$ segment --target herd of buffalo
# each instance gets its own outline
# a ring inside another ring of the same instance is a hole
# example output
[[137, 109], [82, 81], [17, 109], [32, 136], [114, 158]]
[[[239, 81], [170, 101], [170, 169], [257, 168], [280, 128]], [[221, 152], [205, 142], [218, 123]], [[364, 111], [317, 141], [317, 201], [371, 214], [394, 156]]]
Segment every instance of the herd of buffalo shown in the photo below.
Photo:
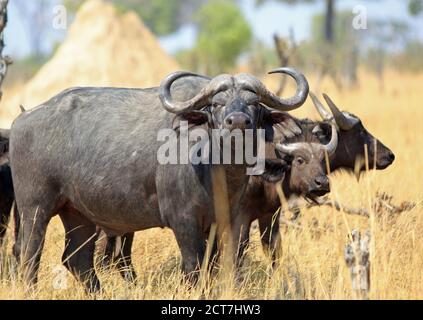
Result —
[[[385, 169], [395, 160], [395, 154], [367, 131], [358, 117], [340, 110], [328, 96], [323, 95], [329, 110], [309, 90], [308, 82], [302, 74], [291, 68], [279, 68], [270, 72], [290, 75], [297, 83], [295, 96], [284, 99], [269, 91], [261, 81], [249, 74], [223, 75], [211, 78], [187, 72], [175, 72], [164, 79], [159, 87], [143, 89], [98, 87], [79, 87], [65, 90], [39, 106], [22, 112], [15, 120], [10, 130], [0, 130], [0, 151], [5, 159], [0, 167], [0, 245], [4, 236], [13, 204], [15, 221], [15, 239], [13, 254], [21, 265], [26, 283], [35, 285], [47, 227], [52, 217], [59, 215], [65, 230], [65, 247], [62, 260], [67, 269], [92, 293], [101, 288], [94, 267], [95, 244], [101, 232], [107, 237], [103, 263], [117, 266], [126, 280], [134, 281], [136, 277], [131, 260], [131, 248], [135, 231], [158, 227], [167, 227], [173, 231], [182, 256], [182, 268], [189, 280], [195, 282], [205, 253], [211, 226], [216, 222], [213, 181], [214, 168], [219, 165], [209, 163], [164, 165], [157, 162], [157, 151], [160, 146], [157, 136], [159, 130], [169, 128], [177, 131], [180, 121], [187, 121], [190, 128], [238, 130], [265, 130], [265, 170], [258, 175], [246, 175], [246, 162], [220, 165], [226, 174], [226, 187], [229, 204], [229, 226], [235, 261], [240, 261], [248, 244], [250, 225], [257, 218], [263, 246], [276, 262], [280, 244], [278, 209], [281, 205], [277, 190], [279, 185], [287, 198], [294, 196], [315, 200], [330, 191], [328, 173], [338, 170], [363, 171], [367, 168]], [[323, 121], [296, 118], [288, 113], [304, 104], [309, 94]], [[212, 250], [218, 252], [217, 244]]]

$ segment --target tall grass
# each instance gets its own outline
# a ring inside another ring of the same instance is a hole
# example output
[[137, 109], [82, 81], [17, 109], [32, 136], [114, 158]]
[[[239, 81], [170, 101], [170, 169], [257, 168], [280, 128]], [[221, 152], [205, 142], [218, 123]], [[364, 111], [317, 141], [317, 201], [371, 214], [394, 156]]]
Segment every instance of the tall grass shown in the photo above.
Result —
[[[330, 82], [323, 83], [323, 91], [328, 93], [339, 106], [359, 116], [368, 129], [394, 151], [396, 159], [393, 165], [384, 171], [371, 171], [358, 183], [352, 175], [337, 172], [331, 176], [332, 190], [330, 197], [342, 203], [354, 207], [369, 208], [378, 189], [392, 194], [397, 202], [408, 200], [418, 203], [417, 207], [408, 212], [397, 215], [371, 215], [370, 219], [346, 214], [327, 207], [309, 209], [304, 211], [294, 226], [282, 226], [282, 249], [279, 266], [272, 273], [269, 260], [262, 250], [257, 227], [251, 230], [251, 244], [240, 272], [231, 285], [224, 284], [218, 276], [207, 279], [205, 289], [191, 288], [184, 282], [179, 268], [180, 254], [171, 230], [153, 229], [137, 233], [133, 247], [134, 264], [139, 277], [137, 285], [127, 285], [116, 270], [98, 270], [104, 291], [94, 296], [98, 299], [196, 299], [200, 298], [267, 299], [352, 299], [349, 272], [343, 259], [344, 246], [348, 240], [347, 235], [353, 229], [365, 230], [370, 229], [372, 234], [371, 257], [371, 286], [370, 299], [423, 299], [423, 223], [421, 202], [423, 198], [423, 149], [421, 143], [423, 135], [423, 75], [405, 75], [391, 72], [386, 75], [384, 91], [380, 91], [377, 80], [365, 74], [361, 74], [361, 88], [337, 92]], [[61, 271], [61, 257], [64, 246], [64, 230], [58, 218], [54, 218], [49, 227], [41, 264], [38, 287], [28, 296], [35, 299], [90, 299], [94, 297], [86, 294], [81, 285], [77, 283], [67, 271]], [[12, 232], [8, 232], [6, 245], [0, 252], [0, 299], [13, 299], [24, 298], [24, 286], [18, 279], [18, 272], [11, 257]], [[308, 101], [307, 105], [294, 113], [299, 116], [318, 117]], [[59, 277], [65, 277], [66, 285], [61, 289], [54, 289]]]

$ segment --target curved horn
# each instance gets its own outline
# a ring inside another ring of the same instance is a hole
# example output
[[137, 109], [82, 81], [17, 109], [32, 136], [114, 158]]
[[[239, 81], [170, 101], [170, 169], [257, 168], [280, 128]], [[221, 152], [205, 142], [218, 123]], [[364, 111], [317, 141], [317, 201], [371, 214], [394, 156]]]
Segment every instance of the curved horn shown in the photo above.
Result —
[[[213, 80], [217, 79], [215, 77], [212, 81], [210, 78], [204, 76], [189, 72], [179, 71], [180, 72], [175, 72], [167, 76], [161, 83], [159, 90], [159, 96], [164, 108], [169, 112], [174, 113], [178, 113], [190, 110], [199, 109], [207, 104], [211, 95], [222, 86], [222, 83]], [[205, 87], [195, 96], [189, 100], [184, 102], [176, 102], [172, 101], [170, 90], [173, 83], [178, 79], [185, 77], [191, 77], [196, 77], [211, 80], [209, 84]]]
[[297, 143], [287, 144], [275, 143], [277, 144], [274, 144], [275, 149], [281, 152], [282, 153], [290, 155], [300, 147], [301, 143]]
[[347, 131], [351, 129], [356, 123], [352, 120], [347, 118], [337, 107], [334, 103], [329, 97], [328, 95], [324, 94], [323, 95], [323, 96], [327, 103], [333, 115], [336, 122], [340, 129]]
[[297, 84], [297, 89], [296, 93], [293, 97], [286, 99], [279, 98], [278, 96], [268, 90], [262, 82], [255, 77], [248, 74], [238, 74], [236, 78], [243, 88], [253, 91], [259, 96], [261, 102], [271, 108], [283, 111], [291, 111], [301, 106], [305, 101], [307, 97], [309, 89], [308, 82], [302, 73], [290, 68], [280, 68], [271, 71], [269, 74], [274, 73], [280, 73], [287, 74], [293, 77]]
[[296, 92], [294, 96], [286, 99], [281, 98], [271, 92], [264, 87], [264, 90], [262, 90], [263, 98], [263, 102], [269, 106], [282, 111], [288, 111], [293, 110], [299, 107], [306, 101], [309, 90], [309, 85], [307, 80], [303, 74], [296, 70], [292, 68], [282, 67], [284, 68], [278, 68], [271, 71], [268, 73], [271, 74], [280, 73], [289, 75], [296, 81], [297, 87]]
[[331, 126], [332, 130], [331, 139], [328, 144], [324, 145], [323, 147], [325, 148], [329, 155], [333, 155], [337, 148], [338, 144], [338, 137], [337, 128], [335, 124], [332, 124]]
[[309, 94], [316, 109], [323, 120], [327, 120], [329, 121], [333, 119], [332, 115], [327, 111], [323, 105], [318, 99], [316, 95], [312, 92], [310, 90]]

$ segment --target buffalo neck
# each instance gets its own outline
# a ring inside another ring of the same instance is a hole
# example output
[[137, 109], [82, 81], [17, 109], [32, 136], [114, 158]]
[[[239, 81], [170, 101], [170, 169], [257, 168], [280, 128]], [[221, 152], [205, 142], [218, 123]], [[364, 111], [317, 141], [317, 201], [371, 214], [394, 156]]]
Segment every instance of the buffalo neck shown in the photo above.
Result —
[[236, 215], [239, 210], [240, 203], [243, 199], [247, 186], [250, 177], [246, 173], [247, 166], [243, 165], [234, 165], [223, 165], [224, 170], [226, 175], [227, 188], [228, 192], [228, 197], [231, 210], [231, 213]]
[[330, 168], [332, 172], [336, 171], [340, 169], [349, 169], [353, 170], [354, 168], [355, 158], [354, 154], [351, 153], [346, 145], [342, 143], [340, 143], [335, 153], [331, 159], [330, 160]]

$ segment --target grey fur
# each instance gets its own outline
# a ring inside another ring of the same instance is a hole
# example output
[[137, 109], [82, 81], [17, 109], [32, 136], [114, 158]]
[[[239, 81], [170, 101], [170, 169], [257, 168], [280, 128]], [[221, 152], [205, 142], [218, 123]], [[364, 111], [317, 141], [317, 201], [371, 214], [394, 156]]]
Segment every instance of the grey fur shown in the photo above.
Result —
[[[154, 227], [168, 227], [172, 229], [181, 250], [183, 269], [185, 273], [194, 277], [204, 254], [206, 237], [214, 216], [211, 189], [211, 165], [159, 165], [156, 159], [157, 150], [161, 143], [156, 139], [159, 128], [172, 128], [175, 116], [162, 109], [158, 94], [158, 88], [140, 89], [110, 88], [71, 88], [57, 95], [41, 105], [21, 114], [12, 125], [10, 139], [10, 157], [17, 204], [20, 213], [21, 227], [14, 251], [25, 268], [26, 282], [35, 283], [47, 226], [51, 218], [58, 213], [66, 230], [66, 247], [62, 259], [66, 267], [92, 291], [98, 290], [100, 286], [92, 266], [96, 235], [96, 226], [100, 226], [109, 236], [122, 235]], [[264, 126], [271, 137], [274, 113], [264, 107], [250, 104], [252, 93], [229, 87], [227, 91], [219, 93], [212, 99], [224, 107], [200, 111], [213, 121], [211, 127], [222, 127], [224, 120], [233, 112], [244, 113], [252, 120], [250, 127]], [[232, 207], [248, 179], [244, 179], [245, 165], [229, 165], [225, 167], [227, 173], [229, 198]], [[174, 100], [184, 100], [201, 89], [208, 80], [202, 79], [184, 79], [182, 84], [174, 86]], [[177, 115], [183, 119], [190, 119], [190, 112]]]

